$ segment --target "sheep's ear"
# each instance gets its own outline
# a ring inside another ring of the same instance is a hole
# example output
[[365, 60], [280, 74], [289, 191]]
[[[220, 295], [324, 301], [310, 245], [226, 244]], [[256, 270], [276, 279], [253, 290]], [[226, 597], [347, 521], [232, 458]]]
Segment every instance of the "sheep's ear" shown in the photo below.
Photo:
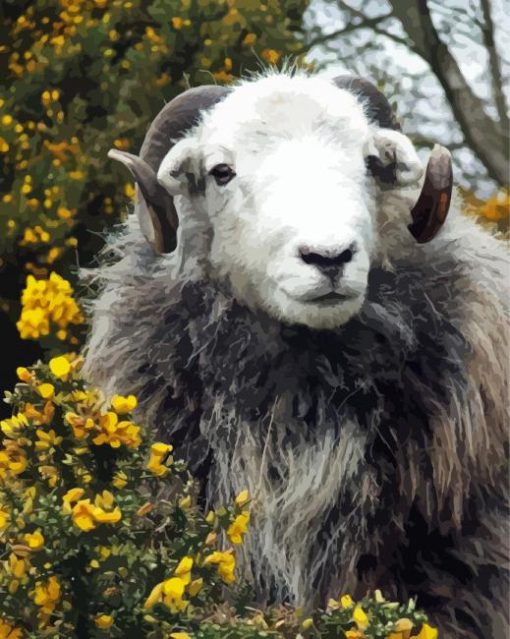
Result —
[[[444, 147], [436, 144], [427, 163], [423, 185], [417, 201], [411, 211], [412, 223], [408, 225], [408, 229], [418, 243], [426, 243], [435, 237], [443, 225], [449, 212], [453, 183], [452, 160], [450, 152]], [[368, 144], [367, 155], [367, 165], [382, 188], [410, 185], [418, 181], [423, 173], [422, 165], [410, 140], [405, 136], [395, 131], [387, 129], [378, 129]]]
[[204, 185], [200, 185], [201, 180], [200, 176], [201, 170], [201, 157], [194, 138], [185, 138], [176, 143], [164, 157], [158, 170], [157, 177], [158, 183], [172, 196], [184, 194], [194, 194]]
[[404, 135], [392, 129], [377, 128], [369, 140], [365, 151], [367, 166], [376, 179], [383, 188], [391, 188], [413, 184], [417, 182], [423, 174], [422, 164], [410, 140]]
[[142, 232], [147, 240], [158, 254], [169, 253], [176, 249], [176, 235], [178, 224], [178, 218], [173, 199], [168, 193], [158, 182], [156, 174], [149, 164], [139, 157], [116, 149], [111, 149], [108, 154], [110, 158], [119, 161], [129, 170], [136, 182], [137, 204], [136, 209]]

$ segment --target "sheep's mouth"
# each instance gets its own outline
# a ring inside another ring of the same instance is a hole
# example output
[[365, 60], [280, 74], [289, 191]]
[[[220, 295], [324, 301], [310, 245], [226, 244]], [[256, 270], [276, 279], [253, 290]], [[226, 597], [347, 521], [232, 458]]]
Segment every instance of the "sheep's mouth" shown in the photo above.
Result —
[[308, 303], [313, 303], [320, 304], [326, 306], [336, 305], [336, 304], [352, 299], [358, 296], [351, 294], [344, 294], [333, 291], [328, 293], [314, 298], [308, 301]]

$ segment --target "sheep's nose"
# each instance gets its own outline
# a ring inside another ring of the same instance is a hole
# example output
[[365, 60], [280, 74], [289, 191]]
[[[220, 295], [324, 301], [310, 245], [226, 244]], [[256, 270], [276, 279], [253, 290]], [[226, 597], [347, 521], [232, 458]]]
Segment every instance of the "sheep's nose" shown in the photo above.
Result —
[[354, 243], [345, 248], [337, 249], [319, 249], [307, 246], [301, 246], [299, 249], [299, 254], [302, 260], [307, 264], [316, 266], [319, 270], [332, 279], [336, 278], [344, 265], [351, 261], [356, 251], [356, 247]]

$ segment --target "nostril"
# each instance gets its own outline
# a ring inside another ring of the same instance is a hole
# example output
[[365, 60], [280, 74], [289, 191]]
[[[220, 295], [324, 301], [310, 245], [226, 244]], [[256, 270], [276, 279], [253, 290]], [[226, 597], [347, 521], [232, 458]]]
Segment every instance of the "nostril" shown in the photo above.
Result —
[[351, 261], [352, 260], [356, 249], [354, 243], [347, 248], [341, 251], [321, 250], [314, 249], [307, 246], [300, 247], [299, 252], [300, 257], [306, 264], [315, 265], [320, 269], [324, 269], [334, 267], [339, 267]]
[[339, 264], [347, 263], [351, 261], [353, 257], [354, 252], [352, 248], [348, 248], [343, 251], [339, 254], [337, 258], [336, 258]]

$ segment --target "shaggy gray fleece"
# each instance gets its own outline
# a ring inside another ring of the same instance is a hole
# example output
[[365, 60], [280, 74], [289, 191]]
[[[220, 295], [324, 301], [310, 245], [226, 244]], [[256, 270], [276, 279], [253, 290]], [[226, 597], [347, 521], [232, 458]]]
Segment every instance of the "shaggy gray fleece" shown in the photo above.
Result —
[[468, 220], [458, 218], [435, 241], [404, 257], [393, 256], [391, 268], [372, 267], [366, 301], [359, 315], [335, 331], [315, 331], [302, 326], [286, 326], [264, 314], [244, 307], [231, 297], [228, 283], [193, 275], [191, 268], [175, 269], [167, 258], [157, 258], [142, 238], [133, 219], [111, 245], [114, 256], [93, 273], [103, 292], [91, 305], [93, 327], [87, 350], [87, 372], [108, 393], [136, 393], [140, 402], [138, 413], [162, 439], [174, 444], [201, 482], [207, 504], [229, 501], [245, 487], [254, 495], [252, 523], [241, 558], [241, 571], [255, 586], [258, 601], [290, 600], [295, 603], [324, 604], [326, 597], [348, 592], [358, 598], [374, 587], [401, 600], [413, 595], [440, 628], [442, 639], [504, 639], [508, 627], [507, 374], [508, 365], [507, 262], [502, 246]]

